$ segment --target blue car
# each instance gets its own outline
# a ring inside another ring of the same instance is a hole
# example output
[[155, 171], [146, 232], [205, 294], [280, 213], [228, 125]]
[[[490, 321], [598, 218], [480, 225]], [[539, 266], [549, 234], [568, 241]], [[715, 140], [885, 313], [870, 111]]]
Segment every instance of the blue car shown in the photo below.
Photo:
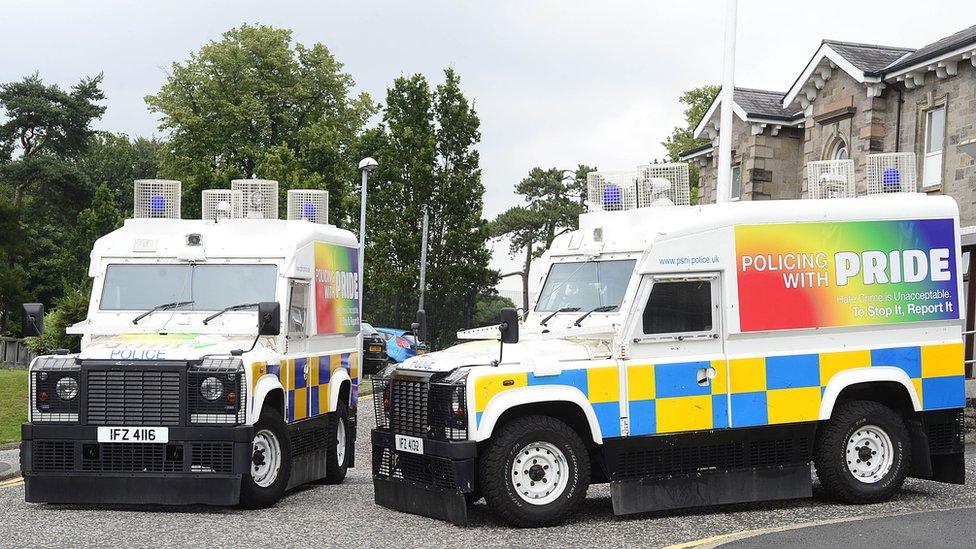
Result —
[[418, 354], [418, 349], [417, 340], [411, 331], [394, 328], [376, 327], [374, 328], [386, 341], [386, 353], [390, 360], [397, 363], [400, 363], [409, 358]]

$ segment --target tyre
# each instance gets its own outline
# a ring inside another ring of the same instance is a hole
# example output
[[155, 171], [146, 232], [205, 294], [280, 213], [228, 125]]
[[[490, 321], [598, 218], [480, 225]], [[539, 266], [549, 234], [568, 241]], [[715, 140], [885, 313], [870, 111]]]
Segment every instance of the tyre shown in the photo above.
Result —
[[589, 484], [590, 466], [587, 449], [575, 431], [563, 422], [550, 417], [536, 415], [515, 419], [500, 428], [488, 445], [479, 469], [479, 487], [490, 509], [505, 522], [518, 527], [546, 526], [560, 523], [582, 505]]
[[350, 427], [348, 407], [346, 403], [340, 399], [336, 411], [331, 414], [328, 421], [327, 434], [326, 475], [321, 482], [325, 484], [341, 484], [345, 478], [353, 449], [351, 427]]
[[911, 447], [909, 434], [902, 418], [897, 412], [879, 403], [870, 401], [853, 401], [839, 406], [817, 437], [814, 459], [817, 476], [829, 496], [843, 502], [857, 504], [881, 502], [889, 498], [903, 485], [911, 459]]
[[254, 437], [252, 443], [252, 458], [249, 472], [242, 477], [241, 498], [241, 506], [251, 509], [266, 508], [272, 506], [283, 496], [289, 480], [291, 471], [291, 448], [286, 426], [281, 413], [265, 405], [258, 420], [254, 427]]

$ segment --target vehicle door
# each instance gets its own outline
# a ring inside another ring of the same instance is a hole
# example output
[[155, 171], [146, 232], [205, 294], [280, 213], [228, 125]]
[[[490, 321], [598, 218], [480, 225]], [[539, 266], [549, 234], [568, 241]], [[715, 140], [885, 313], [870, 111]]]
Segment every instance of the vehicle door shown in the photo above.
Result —
[[629, 349], [622, 362], [626, 369], [629, 434], [633, 436], [728, 428], [727, 368], [721, 327], [721, 286], [719, 272], [676, 275], [646, 275], [642, 277], [635, 302], [635, 313], [628, 323]]

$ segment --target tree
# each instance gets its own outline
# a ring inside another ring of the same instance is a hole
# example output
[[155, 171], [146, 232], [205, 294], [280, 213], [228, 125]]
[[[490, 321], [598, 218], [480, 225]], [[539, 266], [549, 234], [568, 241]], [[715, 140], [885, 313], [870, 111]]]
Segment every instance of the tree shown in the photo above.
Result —
[[66, 329], [72, 325], [84, 320], [87, 316], [89, 301], [89, 292], [80, 288], [69, 288], [64, 295], [54, 301], [54, 308], [45, 314], [44, 323], [45, 332], [39, 337], [33, 337], [27, 338], [27, 346], [36, 354], [49, 353], [58, 349], [67, 349], [72, 352], [78, 352], [80, 348], [80, 336], [66, 333]]
[[[101, 76], [83, 79], [67, 92], [56, 85], [45, 85], [36, 73], [21, 81], [0, 85], [0, 104], [6, 119], [0, 127], [0, 197], [8, 203], [5, 219], [16, 220], [3, 237], [4, 266], [0, 276], [0, 332], [10, 329], [13, 303], [38, 297], [48, 302], [62, 292], [57, 265], [58, 253], [79, 209], [89, 201], [91, 189], [88, 179], [72, 160], [88, 149], [93, 132], [91, 125], [106, 109], [95, 103], [105, 98], [100, 88]], [[15, 240], [30, 242], [30, 246], [19, 244]]]
[[404, 302], [415, 303], [418, 296], [421, 235], [424, 207], [429, 215], [427, 283], [429, 290], [425, 304], [429, 321], [429, 339], [438, 345], [453, 338], [453, 331], [470, 322], [470, 296], [487, 293], [495, 281], [494, 273], [488, 269], [489, 253], [485, 246], [488, 225], [482, 218], [484, 188], [481, 182], [480, 161], [476, 146], [480, 140], [480, 122], [473, 107], [460, 89], [460, 79], [452, 69], [446, 69], [444, 82], [432, 90], [426, 78], [421, 75], [397, 78], [388, 92], [381, 127], [364, 134], [360, 153], [378, 158], [380, 168], [373, 174], [369, 201], [368, 246], [366, 268], [367, 294], [388, 296], [387, 300], [367, 300], [367, 312], [375, 322], [399, 320], [397, 313]]
[[532, 260], [541, 255], [546, 247], [540, 246], [545, 240], [547, 231], [545, 213], [535, 208], [515, 206], [497, 216], [490, 226], [491, 235], [496, 238], [508, 238], [510, 253], [513, 257], [520, 253], [524, 254], [522, 270], [511, 273], [503, 273], [503, 276], [520, 276], [522, 280], [523, 312], [527, 312], [529, 308], [528, 276]]
[[330, 220], [341, 225], [353, 218], [350, 182], [355, 180], [357, 159], [349, 154], [368, 119], [377, 111], [367, 94], [353, 95], [354, 81], [324, 44], [317, 43], [310, 47], [292, 41], [291, 30], [246, 25], [223, 33], [221, 40], [208, 43], [182, 63], [174, 63], [166, 83], [156, 95], [145, 97], [151, 111], [161, 115], [160, 129], [169, 132], [169, 139], [160, 156], [160, 174], [184, 181], [184, 210], [192, 214], [199, 213], [201, 189], [227, 186], [231, 178], [278, 178], [283, 198], [289, 187], [324, 188], [330, 192]]
[[69, 245], [62, 250], [61, 273], [65, 287], [82, 288], [87, 292], [90, 288], [87, 272], [89, 264], [89, 254], [96, 240], [102, 236], [120, 227], [124, 221], [118, 205], [116, 194], [109, 186], [107, 182], [103, 182], [96, 190], [90, 207], [78, 213], [76, 229], [69, 235]]
[[[669, 137], [661, 144], [667, 149], [671, 162], [677, 162], [681, 153], [709, 143], [707, 139], [695, 139], [694, 130], [697, 126], [720, 91], [720, 86], [714, 85], [705, 85], [683, 92], [678, 100], [685, 106], [684, 115], [685, 125], [676, 126]], [[698, 193], [699, 169], [697, 165], [693, 164], [689, 168], [690, 176], [690, 182], [693, 204], [697, 202]]]
[[96, 132], [90, 140], [88, 149], [77, 160], [77, 165], [93, 185], [104, 183], [114, 192], [120, 212], [131, 215], [133, 205], [133, 180], [157, 178], [159, 158], [163, 143], [154, 138], [139, 137], [131, 139], [123, 133]]
[[495, 295], [481, 296], [475, 301], [472, 324], [474, 327], [496, 324], [500, 321], [501, 309], [510, 307], [514, 309], [515, 305], [511, 298]]

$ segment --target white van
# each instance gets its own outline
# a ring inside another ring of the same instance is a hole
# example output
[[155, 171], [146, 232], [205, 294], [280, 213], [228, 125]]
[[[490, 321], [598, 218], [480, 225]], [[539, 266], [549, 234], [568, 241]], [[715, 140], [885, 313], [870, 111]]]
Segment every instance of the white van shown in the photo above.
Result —
[[[21, 455], [27, 502], [84, 503], [241, 504], [250, 508], [273, 505], [288, 487], [311, 481], [341, 483], [353, 458], [360, 365], [358, 244], [354, 235], [327, 223], [327, 195], [322, 191], [289, 191], [289, 220], [278, 219], [277, 183], [269, 181], [234, 181], [234, 189], [204, 191], [202, 220], [180, 219], [179, 181], [136, 181], [136, 217], [97, 241], [91, 255], [92, 294], [87, 319], [68, 330], [82, 336], [81, 353], [38, 356], [30, 365], [29, 419], [22, 429]], [[25, 306], [24, 333], [40, 333], [44, 311], [36, 304]]]
[[625, 514], [705, 505], [811, 496], [811, 461], [828, 495], [849, 503], [877, 502], [891, 496], [908, 476], [953, 483], [964, 483], [963, 434], [964, 380], [958, 210], [952, 198], [900, 194], [844, 199], [747, 202], [697, 206], [643, 207], [583, 214], [577, 231], [559, 236], [545, 255], [541, 293], [520, 324], [510, 309], [502, 325], [458, 334], [472, 341], [410, 360], [375, 377], [377, 427], [372, 433], [375, 500], [382, 506], [464, 523], [467, 503], [484, 497], [490, 509], [511, 525], [528, 526], [556, 523], [579, 509], [590, 483], [610, 483], [614, 513]]

